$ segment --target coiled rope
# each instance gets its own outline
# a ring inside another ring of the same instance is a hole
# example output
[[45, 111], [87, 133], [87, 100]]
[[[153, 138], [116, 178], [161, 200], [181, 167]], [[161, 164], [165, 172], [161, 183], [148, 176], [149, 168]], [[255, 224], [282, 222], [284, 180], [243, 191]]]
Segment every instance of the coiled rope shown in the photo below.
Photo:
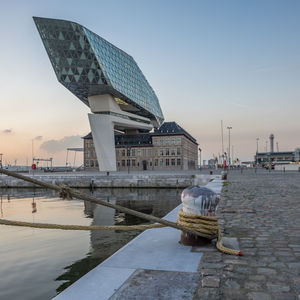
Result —
[[227, 254], [234, 255], [242, 256], [243, 255], [242, 251], [238, 250], [231, 249], [223, 245], [221, 229], [218, 223], [218, 217], [206, 216], [199, 216], [194, 214], [190, 214], [185, 212], [181, 209], [179, 213], [177, 222], [178, 224], [199, 232], [202, 237], [212, 240], [217, 238], [216, 248], [220, 251]]

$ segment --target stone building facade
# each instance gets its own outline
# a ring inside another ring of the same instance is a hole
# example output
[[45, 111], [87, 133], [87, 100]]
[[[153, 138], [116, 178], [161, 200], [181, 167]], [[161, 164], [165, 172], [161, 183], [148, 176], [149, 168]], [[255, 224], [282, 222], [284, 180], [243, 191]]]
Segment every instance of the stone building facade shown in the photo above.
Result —
[[[121, 171], [164, 170], [184, 170], [195, 169], [198, 164], [198, 146], [197, 142], [194, 138], [175, 122], [165, 122], [160, 128], [155, 131], [150, 133], [126, 134], [115, 133], [116, 158], [117, 170]], [[98, 163], [93, 143], [92, 135], [90, 134], [84, 137], [84, 165], [86, 170], [98, 170]]]

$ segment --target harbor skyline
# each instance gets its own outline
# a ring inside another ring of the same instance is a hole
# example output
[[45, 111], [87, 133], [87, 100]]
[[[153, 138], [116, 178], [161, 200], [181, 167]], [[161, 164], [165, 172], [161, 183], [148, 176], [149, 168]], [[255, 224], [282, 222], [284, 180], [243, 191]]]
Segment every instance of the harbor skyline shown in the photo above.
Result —
[[[0, 77], [4, 84], [0, 96], [1, 101], [0, 126], [0, 151], [3, 155], [3, 162], [22, 164], [30, 163], [32, 156], [47, 158], [53, 156], [55, 164], [64, 165], [66, 161], [66, 148], [83, 146], [82, 138], [90, 131], [87, 115], [89, 110], [70, 93], [57, 83], [56, 78], [35, 28], [32, 16], [39, 15], [46, 17], [67, 19], [82, 23], [134, 56], [138, 64], [144, 71], [158, 97], [167, 121], [176, 121], [196, 138], [202, 150], [202, 159], [206, 160], [222, 153], [220, 121], [224, 122], [224, 151], [228, 149], [228, 126], [232, 127], [231, 132], [231, 143], [234, 147], [235, 156], [242, 160], [252, 160], [257, 148], [256, 139], [259, 138], [258, 151], [263, 152], [270, 133], [273, 133], [281, 151], [294, 149], [300, 146], [299, 94], [300, 62], [299, 56], [300, 44], [298, 36], [300, 25], [298, 17], [300, 6], [298, 1], [290, 1], [288, 6], [278, 1], [256, 1], [245, 3], [235, 1], [210, 3], [191, 1], [186, 6], [177, 1], [142, 3], [135, 1], [124, 3], [116, 1], [110, 3], [92, 1], [88, 6], [76, 1], [72, 7], [57, 1], [48, 3], [28, 1], [26, 5], [18, 1], [13, 1], [4, 4], [0, 13], [3, 25], [0, 30], [3, 40], [1, 62], [2, 70]], [[111, 15], [101, 14], [101, 18], [97, 17], [104, 4], [107, 11], [114, 11], [114, 22], [110, 22]]]

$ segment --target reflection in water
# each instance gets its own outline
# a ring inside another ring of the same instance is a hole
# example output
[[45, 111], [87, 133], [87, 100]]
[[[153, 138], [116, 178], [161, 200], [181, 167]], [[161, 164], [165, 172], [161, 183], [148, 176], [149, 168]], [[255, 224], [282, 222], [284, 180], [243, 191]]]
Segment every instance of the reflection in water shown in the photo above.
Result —
[[[0, 281], [0, 299], [7, 299], [19, 298], [26, 299], [45, 299], [53, 297], [111, 255], [137, 235], [141, 231], [97, 231], [83, 232], [33, 229], [29, 228], [16, 229], [9, 226], [1, 226], [0, 231], [0, 236], [3, 247], [0, 257], [0, 276], [5, 279]], [[125, 225], [148, 224], [145, 220], [116, 211], [110, 208], [79, 200], [63, 200], [57, 198], [56, 192], [38, 189], [34, 190], [25, 189], [7, 190], [1, 189], [1, 217], [9, 219], [63, 224], [98, 225]], [[97, 189], [92, 195], [106, 201], [159, 217], [162, 217], [179, 204], [181, 191], [173, 189]], [[12, 287], [11, 282], [21, 282], [17, 287]], [[92, 194], [87, 190], [80, 190], [85, 193]], [[27, 205], [31, 205], [30, 215]]]
[[[165, 190], [167, 189], [101, 189], [92, 193], [94, 197], [98, 197], [104, 199], [108, 202], [126, 207], [141, 212], [159, 217], [163, 217], [165, 215], [180, 203], [180, 193], [173, 189]], [[99, 264], [140, 233], [141, 231], [137, 230], [131, 231], [90, 231], [91, 249], [86, 258], [77, 261], [73, 264], [65, 268], [66, 272], [55, 279], [66, 281], [56, 289], [59, 293]], [[108, 207], [101, 206], [84, 200], [84, 212], [87, 217], [92, 218], [92, 225], [128, 225], [151, 224], [148, 221], [134, 216], [117, 211]]]

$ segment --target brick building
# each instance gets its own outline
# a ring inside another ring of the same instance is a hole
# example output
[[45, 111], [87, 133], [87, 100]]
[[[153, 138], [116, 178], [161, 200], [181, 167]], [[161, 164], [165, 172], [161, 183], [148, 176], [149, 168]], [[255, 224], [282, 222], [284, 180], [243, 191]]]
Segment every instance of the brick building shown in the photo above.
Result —
[[[116, 163], [118, 171], [133, 170], [133, 171], [146, 170], [187, 170], [196, 168], [198, 159], [198, 146], [197, 142], [194, 138], [175, 122], [164, 122], [161, 127], [153, 132], [147, 133], [127, 134], [115, 133]], [[93, 143], [92, 135], [91, 133], [84, 137], [84, 165], [86, 170], [95, 170], [99, 167]]]

